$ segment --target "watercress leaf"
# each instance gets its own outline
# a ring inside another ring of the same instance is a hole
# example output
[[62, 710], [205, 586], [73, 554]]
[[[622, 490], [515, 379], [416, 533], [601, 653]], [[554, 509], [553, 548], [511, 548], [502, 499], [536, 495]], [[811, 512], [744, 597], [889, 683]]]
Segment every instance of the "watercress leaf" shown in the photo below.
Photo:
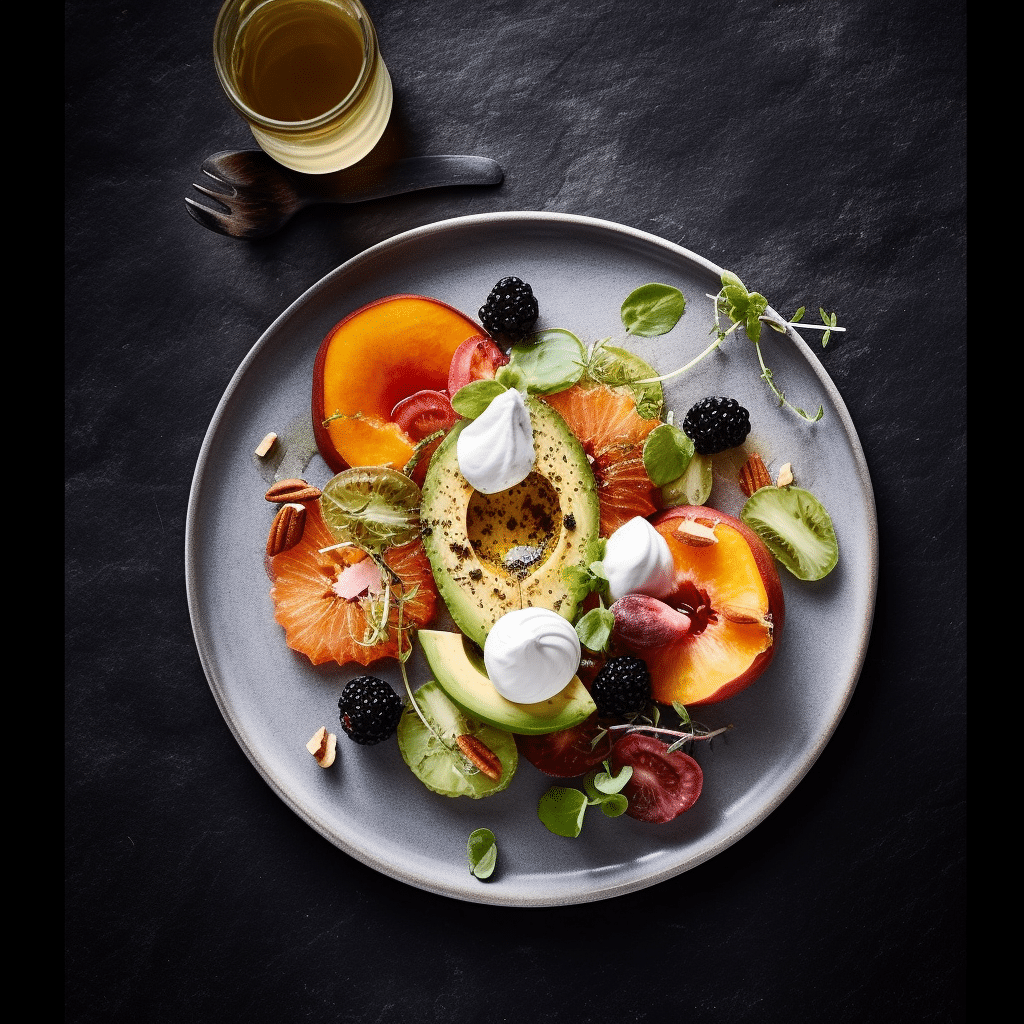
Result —
[[790, 323], [797, 323], [802, 319], [805, 314], [805, 307], [801, 306], [790, 318]]
[[684, 473], [695, 452], [693, 441], [679, 428], [672, 424], [665, 423], [657, 427], [648, 436], [643, 447], [643, 459], [644, 467], [652, 483], [660, 487], [675, 480]]
[[740, 289], [745, 293], [746, 289], [743, 283], [735, 273], [727, 270], [722, 272], [721, 279], [723, 287], [727, 287], [731, 286]]
[[519, 389], [523, 386], [521, 376], [517, 369], [509, 363], [500, 367], [497, 371], [494, 379], [508, 389]]
[[606, 582], [608, 581], [608, 577], [605, 571], [602, 561], [598, 560], [591, 563], [589, 567], [592, 573], [601, 580]]
[[620, 816], [628, 810], [628, 800], [626, 796], [620, 793], [615, 793], [607, 796], [601, 801], [600, 806], [603, 813], [608, 817], [612, 818]]
[[489, 878], [492, 874], [496, 865], [497, 849], [493, 832], [485, 828], [480, 828], [470, 834], [467, 845], [467, 849], [471, 873], [478, 878], [483, 879]]
[[614, 625], [614, 616], [610, 609], [602, 608], [594, 608], [584, 614], [576, 625], [576, 632], [582, 645], [593, 651], [601, 651], [605, 650], [609, 642]]
[[574, 838], [580, 834], [587, 805], [587, 799], [584, 793], [575, 789], [558, 786], [554, 786], [542, 795], [538, 805], [538, 816], [547, 829], [557, 835]]
[[[819, 307], [819, 313], [823, 322], [826, 326], [830, 326], [830, 321], [829, 316], [823, 308]], [[831, 326], [835, 326], [834, 321], [831, 324]]]
[[524, 386], [529, 392], [537, 394], [549, 394], [564, 390], [578, 381], [583, 374], [587, 360], [587, 351], [581, 340], [567, 330], [551, 329], [536, 333], [526, 342], [514, 345], [510, 351], [509, 371], [518, 375], [519, 387]]
[[679, 717], [682, 724], [689, 724], [691, 720], [688, 710], [681, 702], [673, 701], [672, 706], [673, 709]]
[[474, 419], [483, 413], [494, 398], [508, 389], [495, 379], [484, 379], [471, 382], [460, 388], [451, 399], [452, 407], [459, 415], [468, 419]]
[[644, 337], [653, 337], [665, 334], [674, 328], [685, 311], [686, 300], [679, 289], [665, 284], [651, 283], [640, 286], [628, 295], [621, 306], [620, 315], [628, 334]]
[[612, 775], [606, 761], [605, 764], [605, 771], [598, 771], [594, 774], [593, 783], [596, 790], [603, 794], [612, 794], [619, 793], [630, 780], [633, 773], [633, 767], [629, 765], [623, 765], [617, 775]]

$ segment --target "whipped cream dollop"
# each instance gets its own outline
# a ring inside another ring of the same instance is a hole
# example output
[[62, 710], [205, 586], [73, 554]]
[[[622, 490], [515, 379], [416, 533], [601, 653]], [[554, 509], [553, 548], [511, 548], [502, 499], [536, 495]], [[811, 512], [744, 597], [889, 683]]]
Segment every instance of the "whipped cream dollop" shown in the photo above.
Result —
[[507, 489], [524, 480], [533, 469], [536, 456], [533, 441], [532, 424], [522, 396], [517, 389], [509, 389], [494, 398], [483, 413], [462, 430], [457, 439], [457, 457], [460, 471], [470, 485], [484, 494], [493, 494]]
[[500, 694], [514, 703], [531, 704], [546, 700], [556, 695], [569, 684], [578, 669], [581, 655], [580, 641], [572, 624], [555, 612], [545, 608], [524, 608], [507, 613], [498, 619], [486, 638], [484, 649], [484, 662], [490, 680]]
[[608, 538], [602, 563], [608, 581], [612, 601], [631, 593], [640, 593], [659, 598], [666, 596], [673, 590], [674, 562], [666, 540], [643, 517], [635, 517], [618, 529]]

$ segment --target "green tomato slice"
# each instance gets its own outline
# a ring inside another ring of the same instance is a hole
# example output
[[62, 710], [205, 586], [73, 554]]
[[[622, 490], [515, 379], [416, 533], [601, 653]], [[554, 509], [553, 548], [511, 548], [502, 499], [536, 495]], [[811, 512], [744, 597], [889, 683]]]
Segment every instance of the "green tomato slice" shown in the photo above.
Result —
[[352, 467], [334, 476], [322, 489], [320, 504], [323, 519], [332, 535], [341, 543], [351, 543], [371, 552], [382, 552], [388, 548], [405, 544], [417, 539], [420, 532], [419, 508], [421, 498], [419, 486], [402, 472], [386, 467]]
[[821, 502], [810, 492], [798, 487], [762, 487], [745, 502], [740, 517], [760, 538], [779, 562], [797, 578], [806, 581], [820, 580], [837, 565], [839, 554], [838, 543], [831, 518]]
[[[518, 763], [518, 751], [514, 739], [510, 734], [480, 722], [464, 714], [449, 698], [437, 682], [431, 681], [418, 689], [415, 694], [417, 704], [433, 731], [424, 724], [414, 707], [408, 704], [402, 715], [397, 732], [399, 748], [403, 758], [413, 772], [428, 789], [448, 797], [464, 796], [477, 799], [502, 791], [510, 784]], [[501, 778], [496, 782], [473, 767], [458, 750], [457, 737], [466, 734], [476, 737], [500, 759], [502, 766]]]

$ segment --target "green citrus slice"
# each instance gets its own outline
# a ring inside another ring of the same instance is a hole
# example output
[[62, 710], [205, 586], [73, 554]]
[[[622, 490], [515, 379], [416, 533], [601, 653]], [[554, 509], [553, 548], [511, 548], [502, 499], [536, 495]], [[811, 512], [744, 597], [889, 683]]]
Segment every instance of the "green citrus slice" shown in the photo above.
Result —
[[322, 517], [331, 534], [340, 542], [354, 544], [367, 551], [381, 552], [391, 547], [407, 544], [419, 537], [420, 527], [419, 511], [421, 491], [414, 481], [401, 472], [387, 467], [375, 466], [350, 468], [337, 474], [323, 487], [320, 502]]

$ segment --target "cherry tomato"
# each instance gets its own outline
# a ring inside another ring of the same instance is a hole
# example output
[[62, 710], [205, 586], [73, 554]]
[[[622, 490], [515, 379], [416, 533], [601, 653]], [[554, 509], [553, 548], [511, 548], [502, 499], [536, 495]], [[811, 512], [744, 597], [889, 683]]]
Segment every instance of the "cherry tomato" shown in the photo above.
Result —
[[491, 339], [478, 334], [467, 339], [454, 352], [450, 366], [448, 385], [448, 394], [453, 396], [459, 388], [473, 381], [483, 379], [492, 379], [499, 367], [509, 362], [509, 358]]
[[582, 775], [599, 764], [609, 756], [611, 744], [607, 731], [596, 743], [593, 742], [603, 730], [596, 713], [577, 726], [556, 732], [539, 735], [516, 735], [516, 741], [519, 753], [538, 769], [546, 774], [561, 778], [572, 778]]
[[449, 398], [443, 391], [422, 390], [398, 402], [392, 411], [391, 419], [415, 441], [419, 441], [437, 431], [450, 429], [459, 419], [452, 407]]

